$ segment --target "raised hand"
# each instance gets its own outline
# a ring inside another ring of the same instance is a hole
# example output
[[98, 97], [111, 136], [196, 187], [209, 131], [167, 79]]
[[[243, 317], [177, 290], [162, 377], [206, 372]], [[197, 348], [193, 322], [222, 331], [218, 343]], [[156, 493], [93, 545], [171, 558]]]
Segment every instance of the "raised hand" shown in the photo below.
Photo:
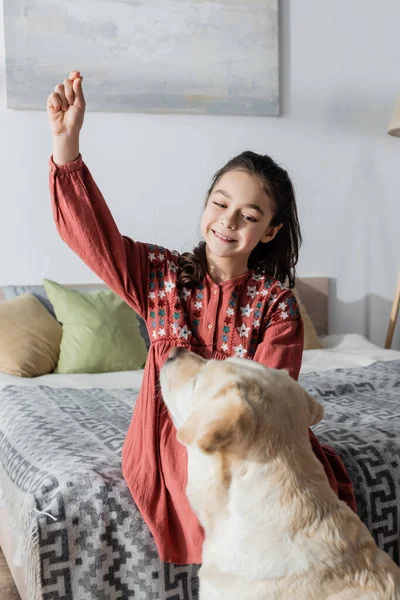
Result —
[[85, 100], [82, 88], [82, 77], [79, 71], [74, 70], [70, 72], [69, 77], [61, 84], [57, 84], [47, 100], [47, 110], [51, 131], [54, 136], [78, 136], [83, 123], [85, 111]]

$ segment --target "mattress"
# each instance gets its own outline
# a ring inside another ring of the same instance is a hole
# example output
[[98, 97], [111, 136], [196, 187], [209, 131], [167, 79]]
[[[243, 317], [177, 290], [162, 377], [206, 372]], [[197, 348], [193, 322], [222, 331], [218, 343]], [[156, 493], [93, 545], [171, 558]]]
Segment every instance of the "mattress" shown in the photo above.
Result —
[[[121, 449], [144, 373], [137, 371], [96, 375], [49, 375], [26, 380], [0, 373], [0, 540], [23, 600], [116, 600], [133, 597], [137, 600], [198, 600], [197, 565], [166, 565], [159, 561], [154, 542], [132, 499], [121, 474]], [[400, 352], [381, 350], [359, 335], [323, 337], [324, 349], [304, 352], [301, 383], [325, 405], [326, 417], [314, 430], [321, 442], [330, 444], [338, 451], [354, 483], [359, 514], [373, 534], [378, 544], [399, 562], [400, 452], [400, 401], [399, 394]]]

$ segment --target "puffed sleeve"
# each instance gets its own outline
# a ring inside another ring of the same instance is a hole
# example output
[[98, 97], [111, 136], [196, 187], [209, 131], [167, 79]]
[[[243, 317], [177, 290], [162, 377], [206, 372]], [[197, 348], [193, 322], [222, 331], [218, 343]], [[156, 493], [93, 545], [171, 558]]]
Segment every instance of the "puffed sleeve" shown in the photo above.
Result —
[[54, 219], [59, 233], [64, 242], [84, 261], [91, 270], [146, 320], [147, 316], [149, 246], [121, 235], [104, 199], [88, 168], [79, 156], [77, 160], [62, 166], [56, 165], [51, 157], [49, 167], [49, 183]]

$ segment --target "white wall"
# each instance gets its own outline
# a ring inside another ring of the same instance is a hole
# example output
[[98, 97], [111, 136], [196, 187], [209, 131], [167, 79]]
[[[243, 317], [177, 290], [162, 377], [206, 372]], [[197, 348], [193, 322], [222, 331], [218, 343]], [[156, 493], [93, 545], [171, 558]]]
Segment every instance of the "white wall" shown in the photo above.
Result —
[[[338, 0], [329, 3], [318, 0], [282, 1], [281, 37], [282, 117], [260, 118], [87, 113], [81, 150], [124, 233], [145, 241], [151, 241], [177, 249], [188, 249], [196, 242], [202, 202], [213, 172], [232, 156], [247, 148], [270, 154], [289, 170], [295, 184], [304, 239], [299, 268], [300, 275], [324, 275], [333, 278], [330, 324], [332, 332], [354, 331], [368, 335], [372, 340], [383, 345], [400, 259], [400, 140], [386, 135], [386, 128], [400, 90], [398, 30], [400, 7], [398, 0]], [[0, 285], [38, 283], [44, 276], [63, 282], [92, 282], [95, 277], [59, 239], [52, 221], [47, 184], [47, 161], [52, 147], [45, 112], [14, 112], [5, 108], [4, 46], [0, 48]], [[400, 322], [393, 347], [400, 348]], [[65, 70], [60, 68], [59, 81], [66, 76]]]

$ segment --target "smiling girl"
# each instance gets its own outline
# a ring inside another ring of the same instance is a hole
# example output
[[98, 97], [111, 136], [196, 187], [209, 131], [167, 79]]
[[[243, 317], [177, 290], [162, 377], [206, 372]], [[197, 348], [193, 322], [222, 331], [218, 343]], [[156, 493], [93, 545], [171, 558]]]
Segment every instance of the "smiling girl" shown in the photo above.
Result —
[[[79, 133], [83, 123], [85, 104], [80, 73], [74, 70], [49, 96], [47, 106], [53, 141], [53, 155], [50, 161], [50, 186], [55, 221], [61, 237], [104, 282], [127, 302], [146, 322], [151, 341], [141, 389], [123, 448], [122, 465], [124, 478], [139, 509], [154, 537], [161, 560], [181, 564], [201, 562], [203, 532], [186, 499], [187, 459], [185, 447], [177, 442], [175, 429], [161, 397], [159, 382], [160, 369], [172, 346], [183, 346], [205, 358], [223, 359], [233, 355], [257, 361], [269, 367], [288, 370], [293, 378], [298, 378], [303, 350], [303, 322], [292, 290], [301, 237], [293, 188], [289, 175], [268, 156], [247, 151], [234, 158], [215, 174], [206, 201], [200, 229], [204, 239], [192, 252], [181, 254], [157, 246], [136, 241], [121, 235], [101, 194], [79, 152]], [[310, 443], [322, 463], [332, 488], [355, 509], [355, 503], [351, 483], [339, 458], [330, 447], [321, 446], [310, 430]]]

